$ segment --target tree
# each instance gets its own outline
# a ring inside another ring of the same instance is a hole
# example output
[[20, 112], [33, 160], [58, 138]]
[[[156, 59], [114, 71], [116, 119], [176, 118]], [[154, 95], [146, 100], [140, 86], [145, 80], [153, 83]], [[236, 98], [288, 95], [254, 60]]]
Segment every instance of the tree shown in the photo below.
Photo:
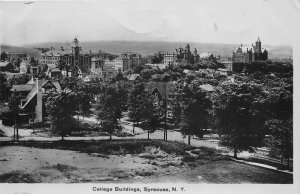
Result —
[[141, 108], [140, 107], [142, 118], [141, 117], [142, 122], [141, 127], [142, 129], [147, 131], [148, 133], [148, 141], [150, 138], [150, 133], [152, 133], [159, 127], [161, 119], [160, 118], [160, 113], [159, 108], [158, 106], [154, 106], [154, 98], [152, 94], [146, 91], [140, 96], [143, 102], [144, 103], [140, 104]]
[[264, 113], [265, 103], [265, 95], [262, 90], [262, 86], [257, 84], [251, 83], [225, 83], [219, 89], [216, 94], [214, 104], [214, 111], [216, 122], [216, 126], [221, 137], [220, 140], [220, 144], [234, 149], [234, 157], [238, 158], [236, 153], [242, 150], [246, 150], [253, 151], [251, 147], [261, 146], [264, 138], [264, 127], [265, 117]]
[[130, 91], [129, 96], [128, 102], [129, 118], [133, 120], [133, 134], [134, 132], [134, 127], [136, 122], [140, 122], [141, 121], [143, 108], [142, 105], [144, 100], [143, 95], [145, 91], [145, 87], [143, 83], [139, 83], [139, 84], [134, 85], [133, 89]]
[[6, 101], [8, 99], [9, 93], [9, 85], [6, 78], [4, 74], [0, 73], [0, 101]]
[[153, 64], [158, 64], [162, 62], [164, 57], [163, 56], [163, 55], [160, 51], [159, 53], [155, 53], [153, 58], [153, 62], [152, 60]]
[[203, 130], [208, 128], [209, 108], [210, 110], [212, 104], [209, 98], [207, 97], [206, 92], [190, 85], [189, 87], [188, 85], [183, 88], [181, 96], [181, 100], [183, 111], [182, 109], [182, 114], [180, 128], [181, 132], [184, 136], [188, 134], [188, 143], [190, 146], [190, 137], [191, 135], [195, 135], [201, 138], [203, 138], [204, 133]]
[[46, 102], [46, 111], [48, 115], [48, 119], [50, 122], [52, 127], [52, 131], [54, 134], [58, 134], [62, 137], [62, 141], [66, 135], [71, 131], [72, 127], [74, 127], [74, 121], [73, 117], [76, 113], [76, 106], [73, 105], [76, 104], [76, 95], [72, 92], [67, 92], [69, 93], [64, 92], [60, 93], [51, 92], [47, 97]]
[[30, 76], [27, 74], [23, 74], [18, 76], [13, 76], [9, 81], [9, 82], [11, 86], [14, 85], [25, 84], [30, 80]]
[[108, 87], [105, 92], [100, 95], [100, 98], [96, 105], [97, 115], [97, 119], [101, 122], [102, 128], [110, 134], [110, 141], [112, 138], [112, 134], [114, 130], [119, 130], [120, 126], [118, 120], [120, 117], [120, 110], [121, 108], [119, 102], [120, 100], [116, 88], [112, 87]]
[[4, 52], [2, 52], [1, 55], [1, 61], [6, 61], [8, 59], [8, 55]]
[[272, 88], [269, 94], [268, 101], [269, 106], [268, 111], [268, 120], [265, 122], [269, 130], [269, 134], [271, 135], [269, 143], [271, 150], [269, 154], [272, 158], [273, 157], [281, 158], [281, 162], [283, 162], [283, 159], [287, 159], [287, 166], [289, 166], [289, 159], [293, 157], [293, 99], [292, 92], [283, 87], [278, 88]]

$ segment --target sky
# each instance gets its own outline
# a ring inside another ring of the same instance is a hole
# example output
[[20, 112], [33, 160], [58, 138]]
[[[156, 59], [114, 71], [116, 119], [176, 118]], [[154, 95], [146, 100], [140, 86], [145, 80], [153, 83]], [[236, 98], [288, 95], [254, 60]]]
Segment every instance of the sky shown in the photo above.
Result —
[[99, 1], [57, 1], [53, 2], [37, 1], [33, 3], [0, 1], [0, 42], [13, 45], [20, 46], [27, 44], [46, 42], [68, 42], [73, 40], [75, 36], [81, 41], [113, 40], [136, 41], [163, 41], [208, 43], [249, 44], [256, 42], [258, 35], [263, 43], [274, 45], [292, 45], [297, 36], [295, 32], [299, 29], [300, 7], [300, 0], [185, 0], [101, 0]]

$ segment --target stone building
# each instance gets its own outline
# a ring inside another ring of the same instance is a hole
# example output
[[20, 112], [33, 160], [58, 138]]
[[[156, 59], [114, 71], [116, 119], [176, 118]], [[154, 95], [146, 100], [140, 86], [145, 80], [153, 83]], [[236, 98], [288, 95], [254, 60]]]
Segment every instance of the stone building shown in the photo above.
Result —
[[257, 40], [254, 46], [252, 43], [252, 47], [244, 47], [241, 43], [241, 45], [237, 50], [233, 52], [232, 58], [232, 62], [235, 63], [244, 63], [258, 61], [263, 61], [268, 59], [268, 52], [267, 50], [262, 48], [260, 39]]
[[63, 67], [58, 67], [58, 66], [62, 64], [65, 66], [69, 66], [73, 67], [68, 69], [74, 69], [74, 72], [72, 72], [72, 76], [78, 76], [78, 69], [80, 69], [80, 72], [85, 73], [91, 71], [93, 63], [95, 69], [99, 64], [101, 64], [100, 60], [102, 59], [101, 56], [101, 52], [95, 52], [84, 50], [79, 46], [79, 42], [77, 38], [75, 38], [73, 42], [73, 45], [70, 49], [66, 49], [62, 47], [59, 49], [55, 50], [50, 50], [47, 52], [41, 54], [40, 64], [53, 65], [55, 65], [62, 70]]

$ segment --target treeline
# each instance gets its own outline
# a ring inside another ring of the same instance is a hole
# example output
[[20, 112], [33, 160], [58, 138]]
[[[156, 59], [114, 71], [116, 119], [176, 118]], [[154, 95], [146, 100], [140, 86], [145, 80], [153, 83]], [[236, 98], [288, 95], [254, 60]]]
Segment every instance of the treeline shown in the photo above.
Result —
[[256, 61], [258, 62], [244, 63], [233, 63], [233, 71], [239, 73], [243, 73], [241, 72], [248, 73], [252, 73], [259, 72], [264, 74], [273, 73], [292, 73], [293, 71], [293, 65], [290, 63], [286, 63], [267, 61]]

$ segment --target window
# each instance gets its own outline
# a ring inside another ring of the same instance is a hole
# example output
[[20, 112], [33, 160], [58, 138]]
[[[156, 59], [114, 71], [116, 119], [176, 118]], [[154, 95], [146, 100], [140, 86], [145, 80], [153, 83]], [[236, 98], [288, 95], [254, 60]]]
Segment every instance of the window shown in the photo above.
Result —
[[156, 93], [155, 92], [155, 97], [158, 98], [158, 94]]
[[163, 105], [163, 101], [160, 101], [160, 105]]
[[171, 111], [167, 111], [167, 118], [172, 118], [173, 116], [172, 112]]
[[167, 102], [167, 108], [170, 108], [171, 107], [171, 103], [169, 102]]

